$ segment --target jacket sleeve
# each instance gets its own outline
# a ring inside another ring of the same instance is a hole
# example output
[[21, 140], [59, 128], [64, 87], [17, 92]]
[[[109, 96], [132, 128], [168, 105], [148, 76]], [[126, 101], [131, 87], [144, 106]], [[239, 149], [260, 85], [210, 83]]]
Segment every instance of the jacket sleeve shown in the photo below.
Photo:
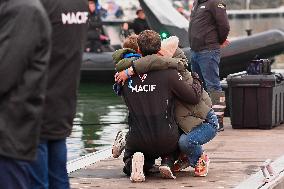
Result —
[[133, 50], [128, 48], [121, 48], [123, 49], [119, 49], [114, 52], [112, 56], [113, 59], [115, 64], [116, 64], [121, 60], [123, 59], [124, 54], [129, 53], [137, 53]]
[[188, 66], [188, 60], [183, 51], [183, 50], [178, 47], [176, 51], [173, 56], [173, 58], [180, 58], [180, 59], [179, 63], [183, 65], [184, 68], [187, 68]]
[[134, 68], [135, 66], [135, 70], [138, 74], [142, 74], [146, 73], [150, 71], [160, 70], [171, 69], [178, 69], [176, 70], [182, 69], [184, 68], [183, 61], [183, 59], [181, 58], [175, 58], [160, 56], [156, 54], [152, 54], [154, 55], [149, 55], [136, 60], [133, 63]]
[[222, 44], [224, 43], [228, 36], [230, 29], [228, 18], [228, 16], [226, 12], [226, 5], [223, 1], [219, 0], [213, 0], [211, 4], [210, 5], [210, 9], [213, 16], [215, 18], [217, 30], [219, 38], [219, 43]]
[[197, 77], [193, 77], [193, 83], [191, 84], [186, 83], [178, 72], [174, 70], [170, 75], [169, 78], [169, 87], [177, 98], [180, 100], [185, 102], [186, 103], [194, 105], [198, 104], [202, 95], [203, 88], [202, 87], [201, 81]]
[[131, 58], [125, 58], [119, 61], [115, 66], [117, 72], [120, 72], [132, 66], [133, 61], [137, 59], [133, 57]]
[[[48, 24], [49, 28], [44, 27], [43, 23], [48, 23], [49, 24], [47, 17], [46, 18], [45, 22], [43, 20], [42, 14], [37, 10], [31, 7], [19, 7], [16, 11], [11, 9], [7, 10], [1, 10], [2, 8], [0, 6], [0, 23], [1, 27], [0, 32], [0, 80], [0, 97], [4, 95], [8, 92], [20, 82], [22, 82], [24, 78], [28, 78], [33, 79], [34, 75], [24, 75], [26, 68], [34, 65], [29, 64], [32, 62], [39, 61], [37, 58], [41, 55], [38, 53], [43, 53], [40, 49], [45, 46], [48, 51], [48, 55], [47, 60], [48, 62], [49, 56], [50, 35], [51, 29]], [[41, 63], [43, 62], [39, 62], [34, 69], [40, 72], [43, 66], [47, 65], [47, 62]], [[44, 41], [42, 35], [47, 35]]]

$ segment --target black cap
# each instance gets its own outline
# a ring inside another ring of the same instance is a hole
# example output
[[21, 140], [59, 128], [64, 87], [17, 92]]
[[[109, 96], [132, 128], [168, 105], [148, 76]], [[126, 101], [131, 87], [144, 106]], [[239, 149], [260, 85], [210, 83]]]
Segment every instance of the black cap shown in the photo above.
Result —
[[137, 15], [142, 11], [143, 13], [143, 10], [141, 9], [137, 9], [136, 11], [136, 15]]

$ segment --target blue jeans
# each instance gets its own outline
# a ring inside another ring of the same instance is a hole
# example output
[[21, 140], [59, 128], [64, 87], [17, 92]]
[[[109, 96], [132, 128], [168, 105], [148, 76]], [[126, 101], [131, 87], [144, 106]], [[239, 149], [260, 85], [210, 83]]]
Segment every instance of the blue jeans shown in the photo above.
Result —
[[191, 63], [192, 71], [198, 73], [199, 77], [203, 80], [205, 90], [209, 92], [214, 90], [221, 91], [222, 89], [220, 83], [219, 73], [220, 53], [220, 49], [216, 49], [218, 50], [204, 50], [199, 52], [191, 51]]
[[0, 188], [3, 189], [29, 189], [31, 188], [31, 184], [30, 175], [28, 170], [29, 162], [25, 161], [17, 160], [12, 158], [8, 158], [1, 156], [0, 157]]
[[70, 188], [69, 184], [69, 180], [66, 167], [67, 157], [67, 153], [66, 140], [64, 139], [62, 140], [42, 140], [39, 146], [38, 145], [37, 157], [36, 161], [30, 164], [30, 171], [31, 175], [32, 185], [31, 189], [68, 189]]
[[190, 166], [195, 167], [197, 163], [203, 152], [202, 147], [202, 145], [208, 142], [213, 139], [216, 135], [217, 134], [218, 122], [217, 116], [215, 114], [213, 110], [212, 110], [208, 113], [206, 121], [195, 127], [189, 132], [181, 135], [179, 141], [179, 147], [181, 151], [187, 155], [189, 160]]

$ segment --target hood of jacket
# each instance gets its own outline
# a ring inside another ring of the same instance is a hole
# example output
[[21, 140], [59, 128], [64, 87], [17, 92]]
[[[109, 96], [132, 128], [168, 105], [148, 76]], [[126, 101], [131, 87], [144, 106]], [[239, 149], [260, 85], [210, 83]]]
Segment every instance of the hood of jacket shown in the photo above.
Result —
[[163, 40], [161, 43], [161, 50], [159, 52], [162, 56], [169, 57], [173, 57], [173, 56], [175, 53], [178, 47], [179, 41], [178, 37], [174, 36], [172, 36], [168, 38]]

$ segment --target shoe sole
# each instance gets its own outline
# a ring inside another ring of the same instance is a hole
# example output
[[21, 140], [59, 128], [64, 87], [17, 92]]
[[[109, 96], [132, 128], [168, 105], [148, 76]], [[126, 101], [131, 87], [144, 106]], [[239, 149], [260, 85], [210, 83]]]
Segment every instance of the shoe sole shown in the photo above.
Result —
[[123, 131], [119, 131], [116, 136], [112, 149], [112, 153], [114, 158], [118, 158], [121, 154], [125, 147], [125, 137], [123, 133], [121, 132]]
[[217, 132], [221, 132], [224, 131], [224, 128], [220, 128], [222, 129], [218, 129]]
[[176, 179], [176, 178], [173, 174], [171, 170], [168, 166], [161, 166], [160, 165], [159, 170], [163, 178], [170, 179]]
[[207, 170], [205, 174], [199, 175], [194, 175], [197, 177], [206, 177], [208, 174], [209, 169], [210, 159], [209, 159], [207, 163]]
[[184, 169], [188, 168], [188, 167], [191, 165], [188, 164], [184, 165], [180, 167], [179, 168], [174, 170], [174, 172], [179, 172], [183, 170]]
[[137, 152], [133, 155], [132, 160], [132, 170], [130, 180], [133, 182], [141, 182], [145, 181], [145, 176], [143, 172], [144, 161], [144, 157], [143, 153], [139, 152]]

